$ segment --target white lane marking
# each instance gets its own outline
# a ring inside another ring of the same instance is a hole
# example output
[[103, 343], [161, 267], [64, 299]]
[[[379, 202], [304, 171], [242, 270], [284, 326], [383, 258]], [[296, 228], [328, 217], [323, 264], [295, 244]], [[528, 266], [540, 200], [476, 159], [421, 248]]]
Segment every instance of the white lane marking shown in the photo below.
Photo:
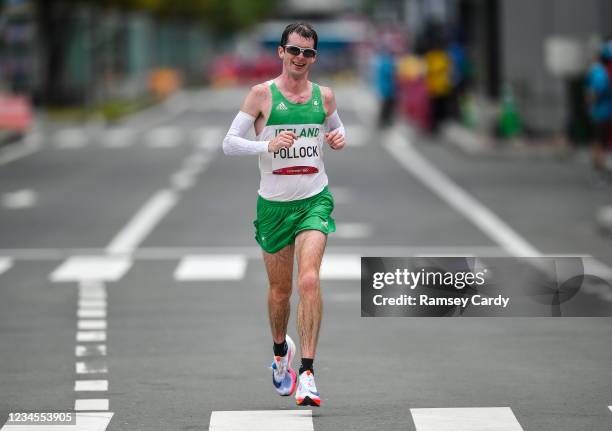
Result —
[[485, 407], [481, 408], [416, 408], [410, 409], [415, 425], [417, 431], [524, 431], [512, 411], [510, 407]]
[[222, 146], [223, 138], [223, 131], [219, 128], [207, 128], [203, 134], [202, 139], [199, 143], [198, 147], [209, 150], [214, 150]]
[[125, 127], [115, 127], [110, 129], [106, 132], [105, 139], [103, 146], [107, 148], [124, 148], [129, 146], [133, 144], [134, 142], [136, 132], [134, 129]]
[[78, 331], [76, 337], [76, 342], [106, 342], [106, 331]]
[[75, 425], [45, 425], [41, 424], [31, 425], [4, 425], [0, 430], [1, 431], [105, 431], [114, 414], [113, 412], [97, 412], [95, 413], [79, 412], [75, 414]]
[[51, 281], [56, 282], [83, 281], [91, 280], [118, 281], [132, 265], [131, 259], [115, 256], [73, 256], [68, 259], [52, 272], [50, 276]]
[[96, 280], [82, 280], [79, 286], [79, 301], [100, 301], [104, 302], [107, 296], [106, 287], [101, 283]]
[[75, 357], [89, 357], [102, 356], [106, 356], [106, 345], [102, 344], [97, 345], [77, 345], [75, 349]]
[[337, 223], [335, 235], [340, 238], [347, 239], [353, 239], [371, 237], [373, 230], [371, 225], [363, 223]]
[[81, 319], [99, 319], [106, 318], [106, 309], [78, 309], [77, 312], [77, 317]]
[[[447, 253], [476, 255], [483, 257], [509, 257], [509, 254], [499, 247], [494, 245], [490, 246], [443, 246], [445, 245], [412, 247], [402, 246], [376, 246], [358, 244], [347, 246], [331, 246], [326, 249], [326, 254], [357, 254], [365, 256], [391, 256], [403, 257], [433, 253]], [[257, 246], [232, 246], [224, 247], [146, 247], [135, 249], [131, 257], [134, 259], [149, 260], [179, 259], [186, 255], [194, 254], [242, 254], [254, 259], [261, 259], [261, 249]], [[89, 255], [97, 255], [104, 254], [107, 250], [95, 248], [49, 248], [31, 249], [0, 249], [0, 256], [9, 256], [16, 260], [47, 261], [62, 259], [66, 256]], [[571, 256], [583, 256], [583, 254], [574, 254]], [[83, 280], [89, 283], [94, 280]]]
[[38, 194], [34, 190], [28, 189], [24, 189], [13, 192], [5, 193], [2, 197], [2, 204], [4, 208], [11, 209], [21, 209], [28, 208], [32, 207], [36, 205], [38, 200]]
[[276, 410], [272, 411], [213, 411], [210, 418], [209, 431], [282, 431], [286, 430], [297, 431], [313, 431], [312, 414], [312, 410]]
[[85, 362], [81, 361], [75, 363], [75, 370], [77, 374], [104, 374], [108, 373], [108, 368], [105, 362], [96, 361], [90, 362]]
[[492, 239], [512, 255], [524, 257], [531, 256], [541, 256], [540, 252], [530, 244], [501, 219], [451, 180], [414, 149], [411, 143], [395, 130], [384, 146], [404, 168], [458, 212], [463, 215]]
[[154, 195], [133, 217], [127, 224], [115, 237], [107, 247], [106, 250], [108, 254], [125, 254], [130, 253], [136, 248], [161, 220], [176, 204], [178, 200], [178, 194], [172, 190], [161, 190]]
[[183, 258], [177, 267], [174, 273], [174, 279], [181, 281], [206, 280], [239, 280], [243, 278], [247, 267], [247, 260], [245, 256], [239, 255], [201, 255], [197, 256], [187, 256]]
[[13, 259], [9, 257], [0, 257], [0, 274], [4, 273], [5, 272], [10, 269], [13, 265]]
[[109, 408], [109, 399], [75, 399], [75, 404], [74, 411], [107, 411]]
[[612, 413], [612, 406], [608, 406], [609, 409]]
[[324, 255], [320, 271], [320, 278], [326, 280], [357, 280], [361, 278], [361, 260], [359, 255], [335, 255]]
[[79, 320], [77, 323], [77, 329], [80, 330], [106, 330], [107, 328], [107, 324], [106, 320]]
[[106, 308], [107, 304], [105, 299], [89, 299], [89, 297], [85, 297], [88, 299], [80, 299], [78, 303], [78, 307], [83, 309], [86, 308]]
[[108, 380], [76, 380], [75, 382], [74, 391], [88, 391], [86, 392], [95, 391], [108, 391]]
[[194, 175], [188, 172], [184, 171], [180, 171], [172, 175], [171, 180], [172, 187], [177, 190], [184, 191], [194, 186], [196, 179]]
[[160, 127], [154, 129], [147, 133], [146, 138], [149, 148], [171, 148], [175, 147], [180, 144], [183, 138], [183, 134], [181, 129], [173, 127]]
[[14, 144], [5, 149], [0, 150], [0, 166], [5, 165], [37, 152], [41, 148], [40, 141], [40, 133], [36, 132], [27, 136], [20, 142]]
[[76, 149], [81, 148], [85, 146], [87, 142], [87, 138], [86, 134], [84, 130], [80, 128], [66, 128], [56, 132], [54, 141], [57, 148], [62, 149]]
[[367, 131], [364, 127], [358, 124], [353, 124], [345, 126], [346, 134], [346, 142], [348, 147], [360, 147], [368, 145], [367, 138], [368, 138]]

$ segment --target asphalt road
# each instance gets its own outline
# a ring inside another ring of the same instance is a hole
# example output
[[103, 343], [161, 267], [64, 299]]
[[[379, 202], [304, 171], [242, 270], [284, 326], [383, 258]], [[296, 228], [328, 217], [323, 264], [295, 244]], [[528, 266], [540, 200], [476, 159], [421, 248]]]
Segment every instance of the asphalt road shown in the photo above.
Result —
[[[325, 314], [315, 367], [323, 408], [297, 410], [292, 399], [276, 397], [270, 383], [271, 344], [265, 308], [266, 276], [253, 233], [258, 174], [256, 157], [225, 157], [220, 149], [221, 140], [246, 90], [193, 91], [117, 125], [44, 124], [28, 140], [34, 151], [25, 157], [0, 155], [0, 426], [11, 412], [79, 411], [79, 424], [67, 429], [106, 430], [273, 430], [571, 431], [612, 430], [612, 332], [611, 317], [521, 318], [360, 318], [359, 272], [354, 270], [360, 256], [468, 255], [509, 256], [526, 250], [542, 255], [593, 255], [603, 277], [612, 275], [612, 240], [597, 230], [594, 213], [610, 201], [610, 187], [594, 187], [586, 165], [575, 159], [469, 156], [439, 140], [415, 135], [402, 125], [380, 134], [371, 127], [377, 106], [362, 87], [338, 87], [339, 111], [349, 131], [349, 145], [344, 151], [325, 153], [326, 168], [336, 203], [337, 233], [329, 237], [326, 267], [322, 270]], [[590, 291], [601, 303], [612, 304], [609, 285]], [[4, 425], [3, 431], [28, 428]], [[288, 333], [296, 335], [294, 317]]]

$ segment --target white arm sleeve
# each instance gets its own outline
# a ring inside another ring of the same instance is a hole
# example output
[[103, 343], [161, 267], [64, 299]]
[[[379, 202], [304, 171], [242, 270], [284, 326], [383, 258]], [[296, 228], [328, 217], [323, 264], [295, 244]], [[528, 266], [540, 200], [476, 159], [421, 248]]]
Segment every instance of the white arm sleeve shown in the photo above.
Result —
[[336, 109], [326, 120], [324, 125], [325, 125], [326, 130], [330, 132], [335, 130], [339, 130], [342, 136], [346, 137], [346, 134], [344, 126], [338, 114]]
[[268, 141], [253, 141], [244, 138], [251, 127], [253, 127], [256, 118], [244, 112], [240, 111], [233, 121], [223, 141], [223, 152], [227, 155], [250, 155], [268, 152]]

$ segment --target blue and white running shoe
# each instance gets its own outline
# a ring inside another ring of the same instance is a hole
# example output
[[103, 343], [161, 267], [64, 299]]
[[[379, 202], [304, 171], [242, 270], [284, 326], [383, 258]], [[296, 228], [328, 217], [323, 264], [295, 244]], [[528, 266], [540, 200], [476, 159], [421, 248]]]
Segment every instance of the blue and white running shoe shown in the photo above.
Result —
[[297, 375], [290, 365], [296, 351], [296, 347], [292, 339], [286, 334], [286, 342], [288, 346], [287, 352], [285, 356], [275, 356], [271, 366], [272, 372], [272, 381], [275, 388], [279, 395], [284, 396], [292, 395], [296, 388]]

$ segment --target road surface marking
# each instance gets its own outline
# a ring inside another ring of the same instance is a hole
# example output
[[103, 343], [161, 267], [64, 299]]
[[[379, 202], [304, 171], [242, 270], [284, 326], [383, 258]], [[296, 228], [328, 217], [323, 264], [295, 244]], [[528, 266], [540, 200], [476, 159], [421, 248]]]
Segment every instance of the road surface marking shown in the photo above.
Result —
[[414, 422], [417, 431], [524, 431], [509, 407], [484, 407], [482, 408], [416, 408], [410, 409]]
[[75, 382], [74, 391], [94, 392], [95, 391], [108, 391], [108, 380], [76, 380]]
[[147, 133], [146, 138], [145, 138], [150, 148], [171, 148], [175, 147], [180, 144], [183, 139], [183, 134], [180, 128], [173, 127], [160, 127], [154, 129]]
[[340, 238], [347, 239], [351, 239], [366, 238], [372, 236], [373, 229], [372, 229], [371, 225], [363, 223], [336, 223], [336, 231], [334, 235]]
[[0, 431], [105, 431], [109, 423], [113, 416], [114, 412], [99, 412], [93, 413], [83, 412], [75, 413], [75, 425], [44, 425], [40, 424], [34, 425], [6, 425], [1, 428]]
[[5, 272], [10, 269], [13, 265], [13, 259], [9, 257], [0, 257], [0, 274], [4, 273]]
[[115, 127], [108, 130], [105, 135], [103, 146], [107, 148], [124, 148], [130, 146], [134, 143], [136, 132], [134, 129], [125, 127]]
[[80, 330], [106, 330], [107, 328], [107, 324], [106, 320], [79, 320], [77, 323], [77, 328]]
[[87, 138], [86, 134], [82, 128], [66, 128], [56, 132], [54, 141], [57, 148], [62, 149], [77, 149], [81, 148], [85, 146], [87, 142]]
[[74, 411], [107, 411], [109, 408], [109, 399], [75, 399], [75, 404]]
[[28, 189], [23, 189], [13, 192], [5, 193], [2, 197], [2, 204], [4, 208], [11, 209], [21, 209], [34, 207], [37, 203], [38, 199], [38, 194], [34, 190]]
[[469, 194], [440, 171], [419, 153], [415, 150], [410, 142], [395, 129], [388, 141], [384, 145], [400, 164], [427, 187], [458, 212], [463, 215], [488, 236], [513, 256], [525, 257], [530, 256], [538, 257], [542, 254], [496, 215]]
[[15, 143], [14, 145], [10, 145], [6, 148], [0, 149], [0, 166], [5, 165], [37, 152], [41, 148], [40, 141], [40, 133], [36, 132], [27, 136], [20, 142]]
[[208, 128], [204, 133], [202, 139], [199, 143], [198, 147], [209, 150], [215, 150], [223, 145], [222, 144], [224, 135], [220, 128]]
[[76, 342], [106, 342], [106, 331], [78, 331], [76, 337]]
[[78, 303], [78, 307], [81, 308], [106, 308], [106, 303], [105, 299], [92, 299], [86, 298], [88, 299], [80, 299]]
[[116, 256], [73, 256], [68, 259], [52, 272], [50, 276], [51, 281], [56, 282], [63, 282], [95, 280], [111, 281], [118, 281], [130, 267], [132, 263], [129, 259]]
[[89, 357], [102, 356], [106, 356], [106, 345], [102, 344], [97, 345], [77, 345], [75, 349], [75, 357]]
[[[331, 246], [326, 248], [326, 254], [359, 254], [365, 256], [392, 256], [403, 257], [433, 253], [473, 254], [482, 257], [509, 257], [508, 253], [496, 245], [486, 246], [469, 245], [461, 246], [377, 246], [357, 244], [348, 246]], [[242, 254], [254, 259], [261, 259], [261, 249], [257, 246], [213, 246], [211, 247], [145, 247], [135, 249], [130, 257], [134, 259], [149, 260], [156, 260], [179, 259], [186, 255], [205, 254]], [[97, 256], [105, 253], [106, 249], [94, 248], [30, 248], [22, 249], [14, 248], [12, 249], [0, 249], [0, 256], [10, 257], [15, 260], [34, 261], [53, 261], [70, 257], [88, 255]], [[571, 256], [581, 256], [584, 254], [575, 254]]]
[[133, 217], [124, 228], [120, 231], [106, 248], [107, 253], [112, 255], [117, 254], [127, 254], [133, 252], [138, 246], [170, 210], [176, 205], [179, 196], [174, 190], [161, 190], [154, 195]]
[[361, 277], [361, 259], [359, 255], [344, 255], [326, 254], [323, 259], [320, 271], [320, 278], [326, 280], [359, 280]]
[[181, 281], [208, 280], [240, 280], [244, 277], [247, 265], [247, 260], [245, 256], [239, 255], [201, 255], [197, 256], [187, 256], [183, 258], [177, 267], [174, 273], [174, 279]]
[[77, 312], [77, 317], [81, 319], [99, 319], [106, 318], [106, 310], [104, 309], [78, 309]]
[[108, 368], [105, 362], [98, 361], [86, 362], [80, 361], [75, 363], [75, 372], [78, 374], [104, 374], [108, 373]]
[[313, 431], [312, 410], [276, 410], [274, 411], [213, 411], [210, 418], [209, 431], [283, 431], [287, 430], [296, 431]]

